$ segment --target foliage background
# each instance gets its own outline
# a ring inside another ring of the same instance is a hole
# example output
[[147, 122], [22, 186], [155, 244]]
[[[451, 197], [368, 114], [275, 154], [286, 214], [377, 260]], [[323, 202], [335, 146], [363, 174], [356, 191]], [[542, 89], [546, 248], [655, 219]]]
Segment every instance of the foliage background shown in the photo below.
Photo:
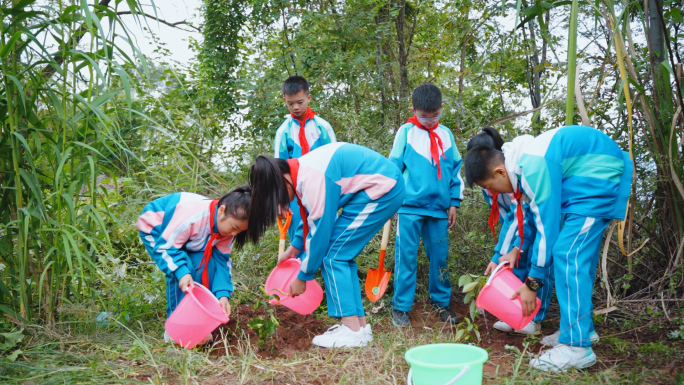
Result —
[[[138, 50], [121, 18], [125, 15], [141, 25], [159, 16], [134, 0], [67, 1], [2, 0], [0, 10], [2, 17], [0, 108], [0, 309], [2, 329], [12, 330], [30, 325], [56, 325], [75, 321], [88, 324], [103, 310], [134, 321], [163, 319], [163, 279], [141, 246], [133, 223], [145, 203], [173, 191], [191, 191], [215, 197], [246, 181], [247, 168], [256, 154], [271, 153], [275, 131], [287, 112], [280, 95], [280, 84], [288, 75], [301, 74], [309, 80], [313, 95], [312, 108], [331, 123], [340, 140], [362, 144], [388, 155], [396, 129], [410, 116], [410, 90], [424, 82], [435, 82], [445, 95], [442, 122], [453, 130], [461, 155], [469, 138], [485, 125], [494, 125], [508, 141], [520, 133], [536, 133], [564, 125], [567, 75], [568, 1], [460, 1], [351, 0], [347, 1], [204, 0], [203, 7], [202, 41], [192, 41], [198, 59], [187, 66], [173, 61], [173, 49], [158, 42], [155, 56], [147, 57]], [[684, 190], [681, 185], [684, 148], [682, 105], [682, 1], [650, 0], [629, 3], [595, 0], [579, 2], [579, 83], [586, 115], [577, 110], [571, 119], [598, 127], [627, 149], [632, 141], [637, 173], [625, 244], [630, 256], [621, 255], [614, 232], [609, 234], [596, 286], [594, 302], [597, 308], [656, 298], [677, 308], [684, 292]], [[482, 273], [495, 243], [486, 226], [487, 208], [477, 191], [468, 191], [449, 247], [452, 283], [463, 273]], [[276, 233], [263, 244], [235, 254], [236, 301], [253, 302], [265, 275], [275, 265]], [[374, 239], [359, 258], [362, 274], [375, 264], [380, 239]], [[427, 286], [427, 261], [420, 259], [418, 293], [424, 298]], [[633, 109], [634, 129], [630, 135], [627, 110]], [[626, 63], [627, 77], [620, 76], [620, 61]], [[634, 106], [625, 99], [625, 87]]]

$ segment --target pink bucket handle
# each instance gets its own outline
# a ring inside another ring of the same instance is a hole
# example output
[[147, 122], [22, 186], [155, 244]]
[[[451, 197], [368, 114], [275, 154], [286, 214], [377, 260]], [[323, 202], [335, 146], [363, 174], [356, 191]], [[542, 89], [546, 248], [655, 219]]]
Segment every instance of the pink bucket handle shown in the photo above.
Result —
[[492, 280], [496, 275], [499, 271], [501, 269], [510, 262], [506, 261], [504, 261], [498, 265], [492, 273], [487, 281], [485, 285], [486, 286], [490, 285], [490, 284]]
[[[220, 323], [223, 324], [227, 322], [223, 319], [216, 317], [213, 313], [209, 312], [193, 293], [194, 288], [190, 290], [185, 294], [190, 295], [190, 296], [196, 304], [201, 309], [208, 315], [215, 320]], [[208, 289], [201, 284], [197, 282], [194, 282], [194, 285], [200, 287], [205, 290], [209, 291], [211, 293]], [[227, 315], [226, 318], [228, 318]]]

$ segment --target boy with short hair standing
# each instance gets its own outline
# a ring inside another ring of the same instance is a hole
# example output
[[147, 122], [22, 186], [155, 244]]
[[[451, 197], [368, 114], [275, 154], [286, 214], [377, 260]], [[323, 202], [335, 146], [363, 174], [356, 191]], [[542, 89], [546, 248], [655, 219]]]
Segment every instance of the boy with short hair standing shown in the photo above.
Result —
[[[326, 144], [336, 142], [336, 136], [330, 124], [314, 112], [308, 105], [311, 100], [312, 96], [309, 92], [309, 84], [305, 78], [296, 74], [286, 79], [282, 86], [283, 99], [290, 114], [276, 131], [274, 158], [287, 159], [297, 159], [311, 151]], [[296, 200], [293, 200], [290, 206], [292, 213], [292, 222], [287, 232], [291, 243], [294, 239], [296, 230], [301, 221], [300, 211]], [[301, 251], [297, 256], [301, 260], [303, 255]]]
[[417, 261], [417, 254], [421, 235], [429, 264], [429, 290], [431, 301], [442, 321], [457, 324], [458, 316], [449, 307], [451, 296], [451, 285], [447, 268], [448, 244], [448, 231], [455, 223], [458, 208], [463, 197], [464, 184], [460, 174], [462, 159], [456, 147], [453, 135], [449, 129], [439, 123], [443, 106], [441, 91], [435, 85], [426, 83], [413, 90], [411, 111], [415, 114], [398, 131], [389, 157], [400, 169], [406, 182], [406, 195], [402, 206], [398, 212], [398, 227], [396, 238], [394, 293], [392, 299], [392, 322], [396, 327], [410, 326], [408, 313], [411, 309], [415, 298]]

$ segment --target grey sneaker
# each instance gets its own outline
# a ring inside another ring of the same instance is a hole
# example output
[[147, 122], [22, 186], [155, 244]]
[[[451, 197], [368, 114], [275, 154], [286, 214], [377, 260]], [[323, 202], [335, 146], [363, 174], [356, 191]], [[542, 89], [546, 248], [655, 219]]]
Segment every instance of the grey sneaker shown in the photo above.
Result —
[[442, 321], [455, 325], [459, 323], [459, 318], [457, 314], [447, 306], [440, 306], [433, 303], [432, 306], [438, 313]]
[[393, 325], [399, 327], [403, 327], [410, 326], [410, 321], [409, 317], [408, 312], [392, 309], [391, 313], [391, 317]]

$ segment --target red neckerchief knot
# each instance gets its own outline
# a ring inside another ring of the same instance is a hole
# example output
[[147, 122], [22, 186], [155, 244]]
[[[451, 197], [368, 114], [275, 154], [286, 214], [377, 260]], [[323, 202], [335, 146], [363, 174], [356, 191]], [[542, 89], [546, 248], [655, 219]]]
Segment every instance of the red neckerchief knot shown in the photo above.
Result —
[[296, 189], [298, 177], [299, 165], [299, 159], [288, 159], [287, 161], [290, 167], [290, 174], [292, 181], [294, 192], [299, 208], [303, 224], [303, 246], [302, 251], [306, 250], [306, 239], [309, 231], [308, 220], [308, 213], [302, 203], [301, 199], [297, 193]]
[[492, 195], [492, 199], [491, 207], [488, 220], [488, 224], [494, 238], [496, 238], [495, 226], [498, 222], [499, 218], [499, 204], [498, 199], [499, 193], [494, 193], [490, 190], [487, 191]]
[[293, 115], [291, 115], [293, 119], [297, 120], [300, 126], [299, 131], [299, 138], [301, 149], [301, 155], [305, 155], [310, 151], [310, 147], [306, 138], [305, 126], [308, 119], [312, 119], [316, 113], [309, 107], [307, 107], [307, 110], [302, 119], [299, 119]]
[[520, 254], [522, 250], [524, 239], [524, 225], [523, 202], [523, 195], [518, 186], [515, 193], [514, 192], [514, 197], [517, 203], [517, 207], [516, 209], [517, 213], [518, 231], [520, 238], [520, 245], [518, 255], [518, 259], [516, 262], [516, 267], [518, 267], [518, 262], [520, 258]]
[[439, 122], [435, 124], [432, 128], [425, 128], [419, 121], [415, 115], [406, 122], [413, 124], [421, 129], [425, 130], [429, 133], [430, 143], [430, 151], [431, 157], [437, 165], [438, 179], [442, 180], [441, 179], [440, 152], [441, 151], [442, 156], [446, 160], [444, 153], [442, 141], [440, 137], [433, 131], [439, 126]]
[[208, 264], [212, 256], [213, 252], [214, 240], [220, 240], [224, 237], [219, 233], [215, 233], [214, 231], [216, 208], [220, 200], [216, 199], [211, 201], [209, 210], [210, 212], [210, 236], [204, 250], [202, 259], [198, 270], [203, 268], [202, 273], [202, 283], [206, 288], [210, 288], [209, 287]]

